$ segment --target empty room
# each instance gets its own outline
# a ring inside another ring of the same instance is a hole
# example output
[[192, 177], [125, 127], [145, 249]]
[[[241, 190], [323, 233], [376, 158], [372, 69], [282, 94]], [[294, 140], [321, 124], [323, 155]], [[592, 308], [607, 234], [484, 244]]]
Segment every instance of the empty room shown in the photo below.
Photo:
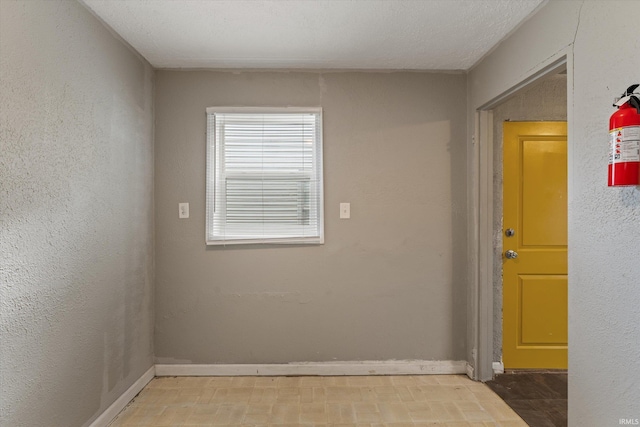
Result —
[[640, 89], [640, 47], [634, 17], [640, 16], [640, 2], [631, 0], [0, 0], [0, 425], [10, 427], [241, 426], [537, 426], [604, 427], [640, 424]]

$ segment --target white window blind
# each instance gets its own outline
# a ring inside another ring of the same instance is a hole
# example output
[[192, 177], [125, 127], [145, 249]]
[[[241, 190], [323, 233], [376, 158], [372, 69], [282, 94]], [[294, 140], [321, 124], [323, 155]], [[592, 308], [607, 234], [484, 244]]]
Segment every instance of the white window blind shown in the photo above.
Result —
[[233, 109], [207, 108], [207, 151], [206, 244], [267, 243], [323, 243], [322, 127], [321, 109], [269, 109], [239, 108]]

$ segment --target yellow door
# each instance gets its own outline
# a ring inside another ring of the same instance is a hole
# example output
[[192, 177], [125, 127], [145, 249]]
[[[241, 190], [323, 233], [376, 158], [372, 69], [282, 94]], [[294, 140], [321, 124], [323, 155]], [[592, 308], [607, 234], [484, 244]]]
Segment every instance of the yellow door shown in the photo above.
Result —
[[503, 128], [504, 141], [503, 174], [503, 362], [506, 369], [567, 369], [568, 318], [567, 309], [567, 122], [505, 122]]

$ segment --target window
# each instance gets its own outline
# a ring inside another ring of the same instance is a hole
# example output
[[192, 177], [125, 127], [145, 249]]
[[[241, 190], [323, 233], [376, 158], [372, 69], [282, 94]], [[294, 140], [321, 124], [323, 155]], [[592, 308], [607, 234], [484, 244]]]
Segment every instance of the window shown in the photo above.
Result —
[[273, 243], [323, 243], [322, 119], [321, 109], [273, 108], [221, 108], [213, 107], [207, 109], [207, 172], [206, 195], [206, 244]]

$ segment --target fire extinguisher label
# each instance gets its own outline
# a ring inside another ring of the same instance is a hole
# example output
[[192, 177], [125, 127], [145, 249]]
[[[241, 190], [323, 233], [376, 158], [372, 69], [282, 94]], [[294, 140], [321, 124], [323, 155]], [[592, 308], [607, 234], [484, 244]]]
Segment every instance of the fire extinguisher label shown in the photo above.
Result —
[[610, 131], [610, 147], [609, 164], [612, 164], [626, 162], [640, 162], [640, 126], [630, 126], [628, 127], [614, 129]]

